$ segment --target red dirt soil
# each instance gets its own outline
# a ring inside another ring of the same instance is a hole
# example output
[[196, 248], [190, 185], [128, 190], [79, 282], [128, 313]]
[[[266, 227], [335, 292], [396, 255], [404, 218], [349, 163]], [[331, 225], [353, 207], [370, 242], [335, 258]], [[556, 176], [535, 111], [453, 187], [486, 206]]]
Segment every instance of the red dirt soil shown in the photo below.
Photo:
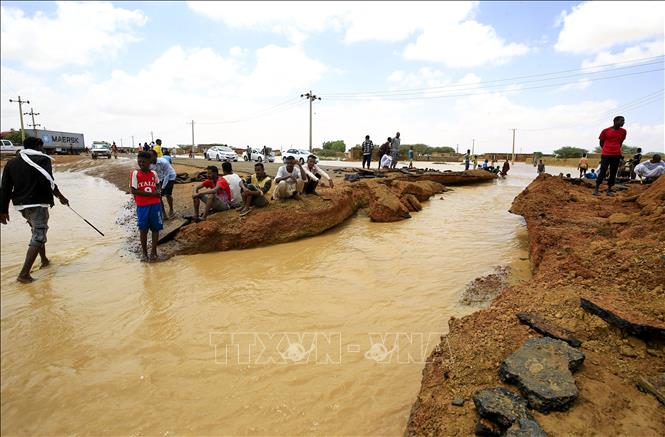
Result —
[[[517, 320], [516, 312], [533, 312], [570, 330], [581, 341], [586, 360], [574, 377], [581, 394], [569, 411], [544, 414], [532, 412], [549, 436], [665, 436], [665, 408], [651, 395], [638, 391], [635, 385], [636, 377], [665, 371], [665, 347], [662, 339], [645, 341], [633, 337], [580, 308], [580, 296], [602, 297], [613, 294], [647, 319], [664, 322], [665, 315], [665, 176], [649, 186], [632, 185], [614, 197], [593, 197], [589, 187], [575, 185], [561, 178], [542, 174], [514, 199], [511, 211], [525, 217], [529, 234], [533, 276], [527, 283], [507, 288], [487, 308], [460, 319], [449, 320], [449, 333], [433, 353], [423, 372], [422, 385], [407, 425], [405, 435], [472, 435], [478, 417], [471, 399], [474, 392], [482, 388], [500, 386], [515, 390], [498, 379], [499, 364], [527, 339], [539, 335]], [[467, 400], [462, 408], [451, 405], [452, 399], [461, 397]]]

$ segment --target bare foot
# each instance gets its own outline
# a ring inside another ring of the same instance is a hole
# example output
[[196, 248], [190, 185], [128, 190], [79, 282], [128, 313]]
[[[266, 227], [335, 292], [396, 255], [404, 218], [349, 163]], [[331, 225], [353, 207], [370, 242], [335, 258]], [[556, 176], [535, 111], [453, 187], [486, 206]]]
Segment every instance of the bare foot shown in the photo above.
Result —
[[157, 253], [151, 253], [149, 259], [148, 263], [153, 263], [158, 261], [158, 257]]
[[148, 262], [149, 260], [148, 256], [146, 255], [148, 254], [143, 254], [140, 259], [140, 262]]
[[43, 258], [41, 262], [40, 269], [42, 269], [48, 267], [50, 264], [50, 260], [46, 258], [44, 260]]
[[31, 283], [34, 281], [34, 278], [29, 275], [25, 276], [18, 276], [17, 279], [18, 282], [26, 284]]

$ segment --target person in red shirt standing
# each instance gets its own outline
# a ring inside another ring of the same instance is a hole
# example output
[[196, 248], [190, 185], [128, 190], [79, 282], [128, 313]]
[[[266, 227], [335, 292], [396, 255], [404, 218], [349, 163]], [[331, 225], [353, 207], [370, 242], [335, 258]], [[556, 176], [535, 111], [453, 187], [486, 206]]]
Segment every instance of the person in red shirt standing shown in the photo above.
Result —
[[[207, 179], [202, 183], [194, 187], [192, 195], [194, 211], [193, 220], [197, 222], [201, 220], [206, 220], [209, 211], [222, 211], [230, 209], [230, 205], [232, 197], [231, 189], [227, 181], [223, 178], [219, 176], [217, 166], [207, 166]], [[199, 217], [199, 209], [201, 201], [205, 204], [205, 208], [202, 217]]]
[[607, 182], [608, 187], [606, 192], [608, 196], [613, 196], [611, 188], [614, 184], [622, 153], [621, 148], [627, 134], [626, 130], [622, 128], [625, 122], [624, 116], [618, 116], [613, 119], [613, 126], [607, 128], [602, 131], [599, 137], [600, 143], [600, 147], [602, 148], [600, 168], [598, 173], [598, 177], [596, 181], [596, 187], [592, 195], [599, 196], [599, 188], [603, 181], [609, 166], [610, 174]]
[[[130, 180], [130, 187], [137, 206], [138, 227], [140, 232], [140, 236], [142, 251], [142, 261], [148, 261], [153, 262], [157, 260], [157, 245], [159, 238], [159, 232], [163, 227], [163, 223], [161, 205], [161, 194], [159, 180], [156, 172], [150, 169], [150, 165], [152, 161], [152, 153], [143, 151], [139, 153], [137, 158], [139, 169], [132, 172]], [[148, 257], [147, 250], [147, 238], [148, 230], [152, 231], [152, 245], [150, 257]]]

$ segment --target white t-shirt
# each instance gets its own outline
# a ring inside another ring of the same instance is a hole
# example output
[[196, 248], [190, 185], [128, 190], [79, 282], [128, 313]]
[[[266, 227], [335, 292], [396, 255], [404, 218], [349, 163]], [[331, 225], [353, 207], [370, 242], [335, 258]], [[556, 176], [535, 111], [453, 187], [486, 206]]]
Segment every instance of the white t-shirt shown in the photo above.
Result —
[[293, 167], [293, 171], [294, 172], [290, 173], [287, 171], [286, 165], [279, 167], [275, 179], [287, 177], [292, 175], [293, 176], [297, 179], [302, 179], [301, 175], [300, 174], [299, 168], [296, 166]]
[[386, 154], [381, 158], [380, 165], [381, 168], [387, 167], [391, 167], [390, 166], [392, 162], [392, 158], [390, 155]]
[[240, 185], [241, 179], [237, 174], [233, 173], [234, 174], [224, 175], [223, 177], [229, 185], [231, 190], [232, 196], [231, 204], [234, 206], [238, 206], [242, 204], [242, 198]]

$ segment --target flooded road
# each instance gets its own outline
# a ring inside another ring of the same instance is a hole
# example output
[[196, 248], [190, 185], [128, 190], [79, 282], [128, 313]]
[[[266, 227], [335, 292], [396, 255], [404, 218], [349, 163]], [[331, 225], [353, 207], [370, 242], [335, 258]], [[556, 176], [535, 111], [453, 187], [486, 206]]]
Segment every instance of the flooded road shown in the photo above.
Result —
[[11, 435], [401, 435], [420, 384], [423, 361], [447, 329], [447, 319], [475, 310], [457, 302], [466, 283], [500, 265], [511, 265], [516, 273], [514, 281], [528, 276], [526, 232], [519, 217], [506, 212], [514, 198], [536, 174], [531, 166], [517, 166], [507, 179], [479, 186], [461, 187], [430, 200], [411, 220], [395, 223], [372, 223], [362, 213], [324, 235], [278, 246], [175, 258], [159, 264], [144, 265], [123, 250], [126, 231], [116, 222], [129, 197], [105, 181], [75, 173], [58, 173], [55, 178], [75, 209], [107, 234], [103, 238], [60, 204], [51, 210], [48, 250], [53, 265], [32, 275], [38, 280], [29, 286], [15, 283], [30, 233], [17, 211], [10, 211], [12, 224], [2, 227], [1, 286], [2, 434]]

